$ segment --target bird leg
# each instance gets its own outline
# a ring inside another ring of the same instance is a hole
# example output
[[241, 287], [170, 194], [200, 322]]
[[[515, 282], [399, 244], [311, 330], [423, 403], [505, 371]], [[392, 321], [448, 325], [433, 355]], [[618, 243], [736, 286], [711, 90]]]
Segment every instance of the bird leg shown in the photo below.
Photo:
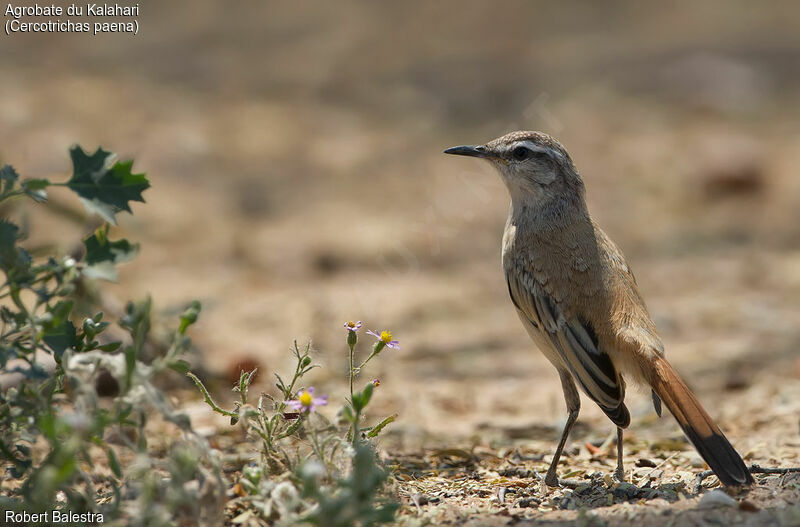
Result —
[[558, 487], [557, 466], [564, 447], [570, 432], [579, 414], [580, 406], [580, 398], [570, 373], [566, 370], [559, 369], [560, 376], [565, 399], [568, 411], [568, 417], [561, 436], [560, 440], [545, 478], [545, 484], [552, 487]]
[[621, 427], [617, 427], [617, 467], [615, 472], [615, 476], [619, 482], [624, 482], [623, 452], [623, 430]]

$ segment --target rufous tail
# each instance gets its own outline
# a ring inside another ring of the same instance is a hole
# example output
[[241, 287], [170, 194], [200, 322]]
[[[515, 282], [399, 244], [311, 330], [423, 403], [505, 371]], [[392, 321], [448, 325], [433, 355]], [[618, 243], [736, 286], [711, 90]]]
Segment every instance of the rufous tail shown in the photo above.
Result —
[[659, 357], [652, 362], [651, 383], [652, 389], [664, 402], [698, 452], [724, 485], [729, 486], [751, 484], [753, 479], [741, 457], [707, 413], [679, 375], [665, 359]]

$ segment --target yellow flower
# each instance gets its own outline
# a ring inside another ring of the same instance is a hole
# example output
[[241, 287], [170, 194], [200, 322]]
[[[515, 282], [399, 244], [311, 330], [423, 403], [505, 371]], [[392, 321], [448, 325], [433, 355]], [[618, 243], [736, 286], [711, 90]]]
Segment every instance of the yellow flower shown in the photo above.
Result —
[[286, 401], [287, 406], [297, 412], [314, 412], [318, 406], [327, 405], [327, 396], [318, 397], [314, 396], [314, 387], [310, 387], [307, 389], [298, 391], [296, 395], [296, 399]]
[[313, 398], [312, 394], [307, 391], [303, 391], [298, 397], [298, 400], [302, 405], [307, 407], [311, 405]]
[[368, 329], [367, 333], [377, 338], [379, 340], [376, 344], [376, 352], [378, 352], [385, 346], [394, 349], [399, 349], [399, 344], [397, 340], [393, 340], [392, 332], [384, 330], [378, 333]]

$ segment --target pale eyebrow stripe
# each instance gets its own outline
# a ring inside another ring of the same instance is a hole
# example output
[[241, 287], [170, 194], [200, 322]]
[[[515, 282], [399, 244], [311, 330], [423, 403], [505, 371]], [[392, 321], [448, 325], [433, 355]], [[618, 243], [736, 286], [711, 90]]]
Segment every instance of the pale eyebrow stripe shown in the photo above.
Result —
[[523, 146], [529, 149], [534, 152], [538, 153], [542, 153], [558, 159], [562, 159], [563, 157], [561, 153], [554, 149], [535, 144], [527, 139], [523, 141], [519, 141], [514, 143], [510, 146], [510, 150], [512, 150], [518, 146]]

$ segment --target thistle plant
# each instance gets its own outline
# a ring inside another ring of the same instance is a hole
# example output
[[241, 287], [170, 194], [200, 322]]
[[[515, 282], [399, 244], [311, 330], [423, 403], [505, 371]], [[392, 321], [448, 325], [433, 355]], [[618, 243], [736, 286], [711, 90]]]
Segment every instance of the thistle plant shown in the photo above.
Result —
[[[143, 201], [142, 192], [150, 186], [144, 174], [132, 173], [133, 161], [117, 161], [114, 155], [100, 148], [90, 154], [77, 146], [69, 150], [74, 172], [65, 183], [45, 179], [24, 179], [8, 164], [0, 170], [0, 200], [4, 213], [16, 208], [26, 197], [37, 203], [46, 203], [50, 188], [65, 188], [77, 194], [88, 213], [99, 215], [105, 222], [83, 239], [83, 258], [56, 254], [36, 258], [24, 247], [27, 231], [7, 218], [0, 219], [0, 268], [6, 278], [0, 287], [0, 372], [7, 381], [0, 389], [0, 456], [4, 487], [0, 502], [5, 511], [41, 512], [62, 509], [100, 523], [135, 525], [140, 520], [149, 525], [170, 525], [192, 516], [204, 518], [202, 524], [213, 524], [221, 508], [221, 479], [212, 455], [204, 441], [192, 432], [188, 417], [174, 408], [154, 382], [170, 369], [186, 372], [190, 342], [186, 330], [198, 319], [199, 303], [188, 306], [163, 353], [146, 354], [154, 337], [150, 335], [152, 305], [149, 300], [128, 304], [120, 317], [107, 317], [93, 293], [96, 279], [116, 280], [116, 266], [136, 256], [139, 246], [124, 239], [113, 240], [109, 234], [119, 212], [131, 212], [130, 201]], [[159, 456], [149, 449], [146, 425], [154, 415], [166, 420], [185, 441], [176, 441], [169, 456]], [[98, 455], [105, 459], [111, 474], [97, 470]], [[132, 520], [131, 511], [148, 511]]]

